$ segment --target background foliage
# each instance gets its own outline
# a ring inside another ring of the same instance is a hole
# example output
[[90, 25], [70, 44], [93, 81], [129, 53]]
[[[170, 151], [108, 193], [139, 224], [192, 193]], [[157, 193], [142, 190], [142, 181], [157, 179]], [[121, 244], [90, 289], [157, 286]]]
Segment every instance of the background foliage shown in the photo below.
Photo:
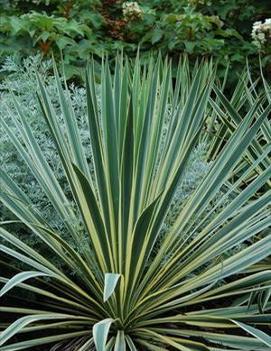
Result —
[[134, 54], [139, 43], [142, 51], [159, 50], [174, 57], [178, 56], [182, 52], [188, 53], [192, 57], [213, 55], [219, 59], [223, 67], [227, 62], [231, 62], [233, 66], [237, 70], [244, 65], [247, 56], [257, 61], [259, 50], [263, 56], [263, 64], [268, 73], [271, 69], [270, 60], [271, 56], [270, 41], [269, 37], [261, 47], [254, 44], [251, 34], [254, 21], [262, 21], [271, 16], [271, 9], [269, 0], [256, 1], [252, 0], [220, 0], [216, 1], [208, 0], [150, 0], [135, 2], [125, 2], [121, 0], [81, 0], [77, 1], [71, 0], [60, 1], [56, 0], [1, 0], [0, 39], [0, 51], [2, 56], [16, 52], [23, 54], [29, 54], [39, 50], [43, 55], [50, 55], [52, 51], [57, 57], [62, 50], [68, 76], [80, 74], [80, 68], [91, 55], [100, 56], [104, 52], [114, 55], [116, 51], [122, 48], [130, 55]]

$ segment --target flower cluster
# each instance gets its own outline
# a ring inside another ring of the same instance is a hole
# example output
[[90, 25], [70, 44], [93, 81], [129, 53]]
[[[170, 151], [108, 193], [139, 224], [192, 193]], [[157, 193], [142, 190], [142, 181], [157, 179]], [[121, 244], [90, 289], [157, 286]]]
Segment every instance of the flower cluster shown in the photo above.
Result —
[[144, 13], [144, 12], [137, 2], [124, 2], [122, 6], [123, 14], [124, 18], [129, 21], [134, 21], [142, 18]]
[[271, 41], [271, 18], [267, 19], [264, 22], [258, 21], [253, 24], [252, 32], [251, 34], [254, 44], [257, 45], [258, 48], [260, 48], [265, 45], [268, 40]]
[[212, 5], [212, 1], [210, 0], [188, 0], [188, 3], [192, 6], [196, 6], [201, 5], [210, 6]]

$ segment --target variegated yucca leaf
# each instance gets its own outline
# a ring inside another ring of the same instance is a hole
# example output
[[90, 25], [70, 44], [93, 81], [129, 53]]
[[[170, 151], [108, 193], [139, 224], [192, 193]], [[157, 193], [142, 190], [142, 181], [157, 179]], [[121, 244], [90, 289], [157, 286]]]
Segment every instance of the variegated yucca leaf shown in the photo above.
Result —
[[[25, 243], [12, 233], [12, 221], [3, 223], [0, 229], [1, 272], [9, 272], [9, 276], [1, 273], [0, 340], [0, 351], [40, 350], [43, 344], [47, 349], [78, 351], [124, 351], [161, 350], [202, 351], [242, 350], [265, 351], [270, 350], [269, 326], [271, 322], [271, 302], [266, 299], [263, 314], [254, 300], [249, 303], [250, 296], [271, 289], [271, 271], [263, 262], [271, 253], [270, 214], [271, 191], [257, 193], [270, 179], [270, 145], [259, 149], [258, 133], [265, 131], [271, 107], [251, 93], [252, 104], [245, 116], [233, 103], [228, 101], [216, 86], [212, 91], [215, 72], [211, 63], [203, 62], [190, 71], [186, 58], [180, 61], [175, 80], [172, 75], [170, 61], [150, 58], [149, 63], [142, 63], [139, 56], [133, 64], [119, 55], [112, 75], [107, 59], [103, 61], [98, 85], [93, 61], [89, 64], [86, 74], [88, 131], [91, 147], [86, 153], [81, 140], [76, 118], [55, 67], [55, 72], [62, 115], [58, 115], [42, 81], [38, 77], [38, 95], [41, 111], [47, 123], [49, 133], [56, 146], [70, 191], [66, 193], [43, 154], [19, 101], [14, 98], [18, 116], [11, 119], [21, 133], [20, 139], [14, 136], [4, 115], [0, 119], [1, 127], [9, 136], [20, 156], [26, 163], [62, 221], [69, 238], [64, 240], [59, 231], [46, 222], [27, 196], [14, 181], [11, 174], [0, 171], [0, 200], [29, 231], [33, 232], [48, 248], [49, 255]], [[204, 138], [207, 106], [212, 106], [214, 114], [222, 113], [232, 126], [228, 136], [210, 165], [209, 171], [192, 193], [184, 199], [173, 223], [165, 228], [165, 221], [193, 151]], [[236, 170], [245, 158], [249, 160], [249, 166], [236, 177]], [[19, 263], [17, 267], [7, 267], [10, 256]], [[51, 262], [52, 255], [63, 263], [60, 267]], [[247, 180], [255, 171], [259, 175], [244, 186]]]
[[[222, 93], [221, 89], [225, 88], [225, 80], [221, 85], [220, 89], [215, 87], [215, 99], [210, 99], [210, 116], [208, 120], [208, 137], [211, 141], [209, 149], [209, 159], [215, 159], [231, 135], [236, 129], [243, 119], [243, 114], [249, 114], [252, 110], [255, 117], [259, 117], [263, 112], [265, 108], [271, 101], [271, 87], [261, 72], [261, 78], [254, 81], [251, 76], [249, 67], [248, 65], [240, 77], [238, 82], [233, 90], [229, 99]], [[257, 134], [257, 138], [254, 139], [244, 154], [233, 173], [238, 176], [244, 172], [251, 164], [254, 165], [265, 152], [265, 157], [262, 157], [260, 162], [251, 171], [247, 176], [243, 183], [247, 184], [249, 182], [270, 166], [270, 152], [268, 148], [271, 143], [271, 125], [269, 116], [263, 123]], [[266, 184], [270, 190], [271, 184], [270, 178]]]

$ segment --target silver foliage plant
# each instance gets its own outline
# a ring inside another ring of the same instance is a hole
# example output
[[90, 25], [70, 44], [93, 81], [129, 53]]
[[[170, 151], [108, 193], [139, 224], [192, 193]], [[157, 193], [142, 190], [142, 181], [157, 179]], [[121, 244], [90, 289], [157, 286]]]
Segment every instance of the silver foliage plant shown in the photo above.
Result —
[[[0, 109], [1, 115], [6, 116], [14, 135], [19, 136], [20, 134], [18, 126], [12, 122], [12, 117], [17, 115], [16, 107], [14, 103], [14, 96], [18, 99], [29, 123], [46, 159], [62, 185], [65, 193], [69, 194], [70, 190], [68, 184], [65, 180], [63, 168], [55, 146], [45, 121], [41, 114], [36, 94], [37, 82], [37, 72], [43, 77], [49, 94], [53, 101], [62, 125], [63, 123], [59, 102], [56, 97], [57, 95], [57, 88], [56, 83], [52, 75], [52, 64], [51, 60], [45, 61], [39, 56], [25, 58], [22, 63], [17, 63], [15, 57], [8, 57], [0, 70], [9, 72], [8, 78], [0, 85], [0, 91], [1, 105]], [[6, 134], [1, 130], [0, 143], [1, 147], [0, 162], [3, 168], [21, 187], [28, 195], [37, 209], [42, 212], [46, 219], [50, 222], [52, 226], [61, 230], [63, 229], [63, 224], [33, 175], [31, 171], [22, 159]], [[80, 129], [80, 136], [85, 147], [86, 153], [89, 146], [89, 139], [86, 132], [86, 122], [85, 118], [86, 110], [86, 93], [84, 88], [71, 84], [70, 89], [70, 95], [73, 108], [76, 114]], [[87, 154], [91, 155], [89, 149]]]

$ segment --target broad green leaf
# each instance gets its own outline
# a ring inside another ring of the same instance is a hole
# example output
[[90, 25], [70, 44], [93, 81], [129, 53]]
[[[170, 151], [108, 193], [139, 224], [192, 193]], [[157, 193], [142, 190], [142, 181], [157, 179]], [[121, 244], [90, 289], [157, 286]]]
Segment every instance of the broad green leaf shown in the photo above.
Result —
[[115, 344], [114, 351], [126, 351], [126, 344], [124, 331], [118, 331]]
[[35, 278], [35, 277], [48, 276], [48, 275], [42, 272], [28, 271], [30, 272], [22, 272], [17, 274], [13, 277], [4, 285], [0, 291], [0, 297], [7, 293], [7, 292], [21, 283], [28, 279]]
[[121, 277], [121, 275], [120, 274], [112, 273], [105, 273], [105, 277], [104, 288], [103, 298], [104, 302], [106, 302], [114, 292], [116, 288], [118, 282]]
[[0, 346], [1, 346], [7, 341], [11, 338], [17, 333], [21, 331], [27, 326], [32, 323], [43, 321], [58, 320], [56, 319], [64, 320], [71, 317], [75, 319], [83, 319], [81, 320], [88, 319], [87, 317], [70, 316], [66, 314], [51, 313], [44, 313], [46, 314], [28, 316], [22, 317], [17, 320], [13, 323], [1, 333]]
[[244, 330], [255, 337], [256, 338], [264, 344], [268, 346], [269, 347], [271, 347], [271, 336], [269, 335], [268, 335], [260, 330], [259, 330], [244, 323], [237, 321], [233, 320], [233, 322], [239, 326]]
[[93, 337], [96, 349], [98, 350], [96, 351], [106, 351], [106, 344], [109, 332], [111, 325], [114, 321], [113, 319], [109, 318], [108, 318], [96, 323], [93, 327]]

